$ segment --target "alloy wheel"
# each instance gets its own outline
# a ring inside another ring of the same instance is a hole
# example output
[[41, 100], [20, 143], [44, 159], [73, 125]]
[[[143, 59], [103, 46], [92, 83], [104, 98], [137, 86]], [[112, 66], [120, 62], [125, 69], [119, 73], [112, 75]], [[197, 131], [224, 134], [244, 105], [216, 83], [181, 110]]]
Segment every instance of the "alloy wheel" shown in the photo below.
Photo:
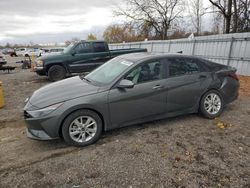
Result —
[[86, 142], [92, 139], [95, 135], [97, 131], [97, 124], [95, 120], [92, 117], [88, 116], [82, 116], [75, 118], [72, 122], [69, 127], [69, 136], [72, 137], [70, 138], [76, 142], [81, 143], [82, 143]]
[[216, 114], [220, 111], [221, 107], [221, 99], [219, 95], [215, 93], [211, 93], [207, 95], [204, 101], [204, 107], [207, 112], [208, 113], [212, 115]]

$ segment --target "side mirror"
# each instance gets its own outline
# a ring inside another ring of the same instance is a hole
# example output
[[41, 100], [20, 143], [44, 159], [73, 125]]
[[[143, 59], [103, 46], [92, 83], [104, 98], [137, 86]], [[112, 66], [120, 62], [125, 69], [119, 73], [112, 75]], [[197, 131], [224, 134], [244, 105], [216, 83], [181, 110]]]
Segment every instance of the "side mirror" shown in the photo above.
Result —
[[72, 51], [71, 54], [73, 56], [75, 56], [76, 52], [74, 51]]
[[133, 88], [134, 87], [134, 83], [131, 81], [126, 79], [122, 79], [124, 80], [121, 80], [117, 87], [120, 88]]

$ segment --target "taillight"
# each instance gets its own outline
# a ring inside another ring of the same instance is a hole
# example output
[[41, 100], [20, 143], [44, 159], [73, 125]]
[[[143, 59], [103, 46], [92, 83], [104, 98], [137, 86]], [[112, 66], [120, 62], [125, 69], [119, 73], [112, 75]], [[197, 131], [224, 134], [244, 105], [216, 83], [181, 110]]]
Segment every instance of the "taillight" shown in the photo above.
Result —
[[239, 81], [239, 79], [236, 73], [231, 73], [227, 76], [229, 76], [234, 79], [238, 81]]

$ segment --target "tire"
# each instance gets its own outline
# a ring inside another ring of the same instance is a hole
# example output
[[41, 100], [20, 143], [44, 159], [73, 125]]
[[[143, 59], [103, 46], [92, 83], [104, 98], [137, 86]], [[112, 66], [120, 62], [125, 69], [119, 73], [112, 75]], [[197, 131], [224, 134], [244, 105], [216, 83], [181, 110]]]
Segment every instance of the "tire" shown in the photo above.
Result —
[[29, 57], [29, 55], [27, 54], [25, 54], [25, 57]]
[[54, 65], [50, 67], [48, 71], [48, 76], [51, 82], [52, 81], [56, 81], [64, 79], [66, 75], [66, 71], [65, 71], [64, 67], [63, 67], [59, 65]]
[[[90, 110], [78, 110], [69, 115], [65, 120], [62, 126], [62, 134], [63, 138], [67, 144], [80, 147], [86, 146], [94, 143], [99, 139], [102, 132], [102, 121], [98, 114]], [[86, 123], [89, 119], [89, 127], [84, 127], [84, 123]]]
[[202, 96], [202, 98], [200, 102], [200, 106], [199, 110], [202, 116], [206, 117], [207, 118], [212, 119], [218, 117], [222, 112], [224, 105], [223, 99], [221, 95], [218, 91], [214, 90], [210, 90]]

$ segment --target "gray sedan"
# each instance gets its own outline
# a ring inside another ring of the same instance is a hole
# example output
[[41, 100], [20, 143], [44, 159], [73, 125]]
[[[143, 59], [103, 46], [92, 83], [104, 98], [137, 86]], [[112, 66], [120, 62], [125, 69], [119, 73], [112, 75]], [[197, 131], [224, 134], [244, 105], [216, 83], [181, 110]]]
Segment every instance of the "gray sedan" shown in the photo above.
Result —
[[62, 138], [69, 144], [77, 146], [85, 146], [96, 142], [100, 136], [102, 132], [116, 128], [179, 115], [193, 113], [198, 113], [208, 118], [214, 118], [220, 115], [225, 105], [233, 101], [238, 98], [239, 82], [235, 73], [236, 69], [195, 57], [173, 54], [163, 55], [148, 53], [136, 53], [134, 54], [129, 54], [114, 58], [85, 76], [77, 76], [47, 85], [35, 91], [31, 97], [27, 99], [26, 105], [24, 109], [24, 116], [27, 123], [27, 136], [31, 138], [43, 140]]

